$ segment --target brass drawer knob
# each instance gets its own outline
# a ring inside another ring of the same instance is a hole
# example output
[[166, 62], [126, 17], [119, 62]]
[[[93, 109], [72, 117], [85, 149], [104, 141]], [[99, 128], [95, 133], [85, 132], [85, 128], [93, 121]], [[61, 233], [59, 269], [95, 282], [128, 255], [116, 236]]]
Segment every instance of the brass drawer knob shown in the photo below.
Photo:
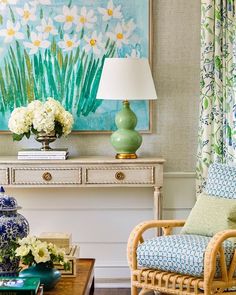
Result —
[[52, 180], [52, 176], [50, 172], [45, 172], [44, 174], [43, 172], [42, 178], [46, 181], [51, 181]]
[[120, 180], [120, 181], [125, 179], [125, 174], [122, 172], [120, 171], [115, 174], [115, 178], [118, 180]]

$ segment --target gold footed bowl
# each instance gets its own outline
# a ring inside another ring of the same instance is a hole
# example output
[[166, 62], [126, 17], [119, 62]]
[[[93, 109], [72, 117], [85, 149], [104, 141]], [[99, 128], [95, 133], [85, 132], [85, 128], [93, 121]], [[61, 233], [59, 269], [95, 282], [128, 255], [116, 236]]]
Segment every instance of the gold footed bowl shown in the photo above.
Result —
[[55, 131], [51, 131], [50, 133], [43, 132], [39, 132], [36, 136], [35, 138], [38, 142], [42, 143], [41, 151], [48, 151], [53, 149], [48, 145], [53, 142], [57, 139], [57, 138], [55, 134]]

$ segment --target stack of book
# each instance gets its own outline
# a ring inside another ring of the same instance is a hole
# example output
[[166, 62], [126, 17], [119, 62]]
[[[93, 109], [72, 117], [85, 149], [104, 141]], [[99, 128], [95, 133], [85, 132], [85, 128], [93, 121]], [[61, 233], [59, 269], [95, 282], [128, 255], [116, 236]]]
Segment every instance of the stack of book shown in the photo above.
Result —
[[42, 295], [43, 293], [43, 286], [40, 285], [40, 279], [35, 277], [22, 278], [18, 277], [0, 277], [0, 294], [3, 295], [16, 295], [20, 294], [25, 295]]
[[56, 149], [45, 151], [44, 151], [37, 149], [24, 149], [19, 151], [18, 152], [18, 159], [21, 160], [65, 160], [68, 158], [69, 152], [68, 154], [68, 149]]

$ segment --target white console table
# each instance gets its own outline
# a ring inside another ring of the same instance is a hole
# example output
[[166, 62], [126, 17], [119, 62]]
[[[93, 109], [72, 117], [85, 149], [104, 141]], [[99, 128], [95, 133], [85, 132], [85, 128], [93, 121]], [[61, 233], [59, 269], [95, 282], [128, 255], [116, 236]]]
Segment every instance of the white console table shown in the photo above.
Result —
[[67, 160], [19, 160], [15, 157], [2, 157], [0, 159], [0, 184], [9, 187], [153, 187], [154, 193], [154, 219], [161, 219], [161, 209], [162, 205], [161, 194], [161, 189], [163, 185], [163, 164], [165, 160], [161, 158], [152, 158], [122, 159], [117, 159], [109, 157], [86, 157], [70, 158]]

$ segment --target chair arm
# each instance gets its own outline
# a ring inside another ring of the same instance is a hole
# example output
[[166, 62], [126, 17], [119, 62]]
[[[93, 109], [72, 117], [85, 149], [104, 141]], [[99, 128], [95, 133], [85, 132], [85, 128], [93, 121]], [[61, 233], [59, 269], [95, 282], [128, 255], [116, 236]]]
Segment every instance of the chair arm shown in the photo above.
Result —
[[144, 241], [142, 235], [145, 231], [151, 228], [165, 228], [167, 233], [171, 232], [166, 229], [170, 229], [174, 227], [181, 227], [185, 224], [185, 220], [149, 220], [151, 221], [146, 221], [142, 222], [135, 227], [130, 234], [128, 241], [127, 248], [127, 257], [130, 268], [137, 268], [136, 250], [137, 250], [138, 245]]
[[[216, 270], [216, 261], [217, 255], [219, 252], [220, 256], [220, 260], [222, 276], [226, 279], [228, 279], [228, 275], [232, 275], [234, 271], [232, 269], [227, 272], [223, 249], [222, 245], [225, 240], [229, 238], [235, 237], [236, 239], [236, 230], [225, 230], [217, 233], [213, 236], [208, 245], [205, 252], [204, 261], [204, 280], [205, 284], [209, 285], [209, 281], [210, 282], [214, 279]], [[231, 264], [230, 268], [234, 267], [232, 263]]]

